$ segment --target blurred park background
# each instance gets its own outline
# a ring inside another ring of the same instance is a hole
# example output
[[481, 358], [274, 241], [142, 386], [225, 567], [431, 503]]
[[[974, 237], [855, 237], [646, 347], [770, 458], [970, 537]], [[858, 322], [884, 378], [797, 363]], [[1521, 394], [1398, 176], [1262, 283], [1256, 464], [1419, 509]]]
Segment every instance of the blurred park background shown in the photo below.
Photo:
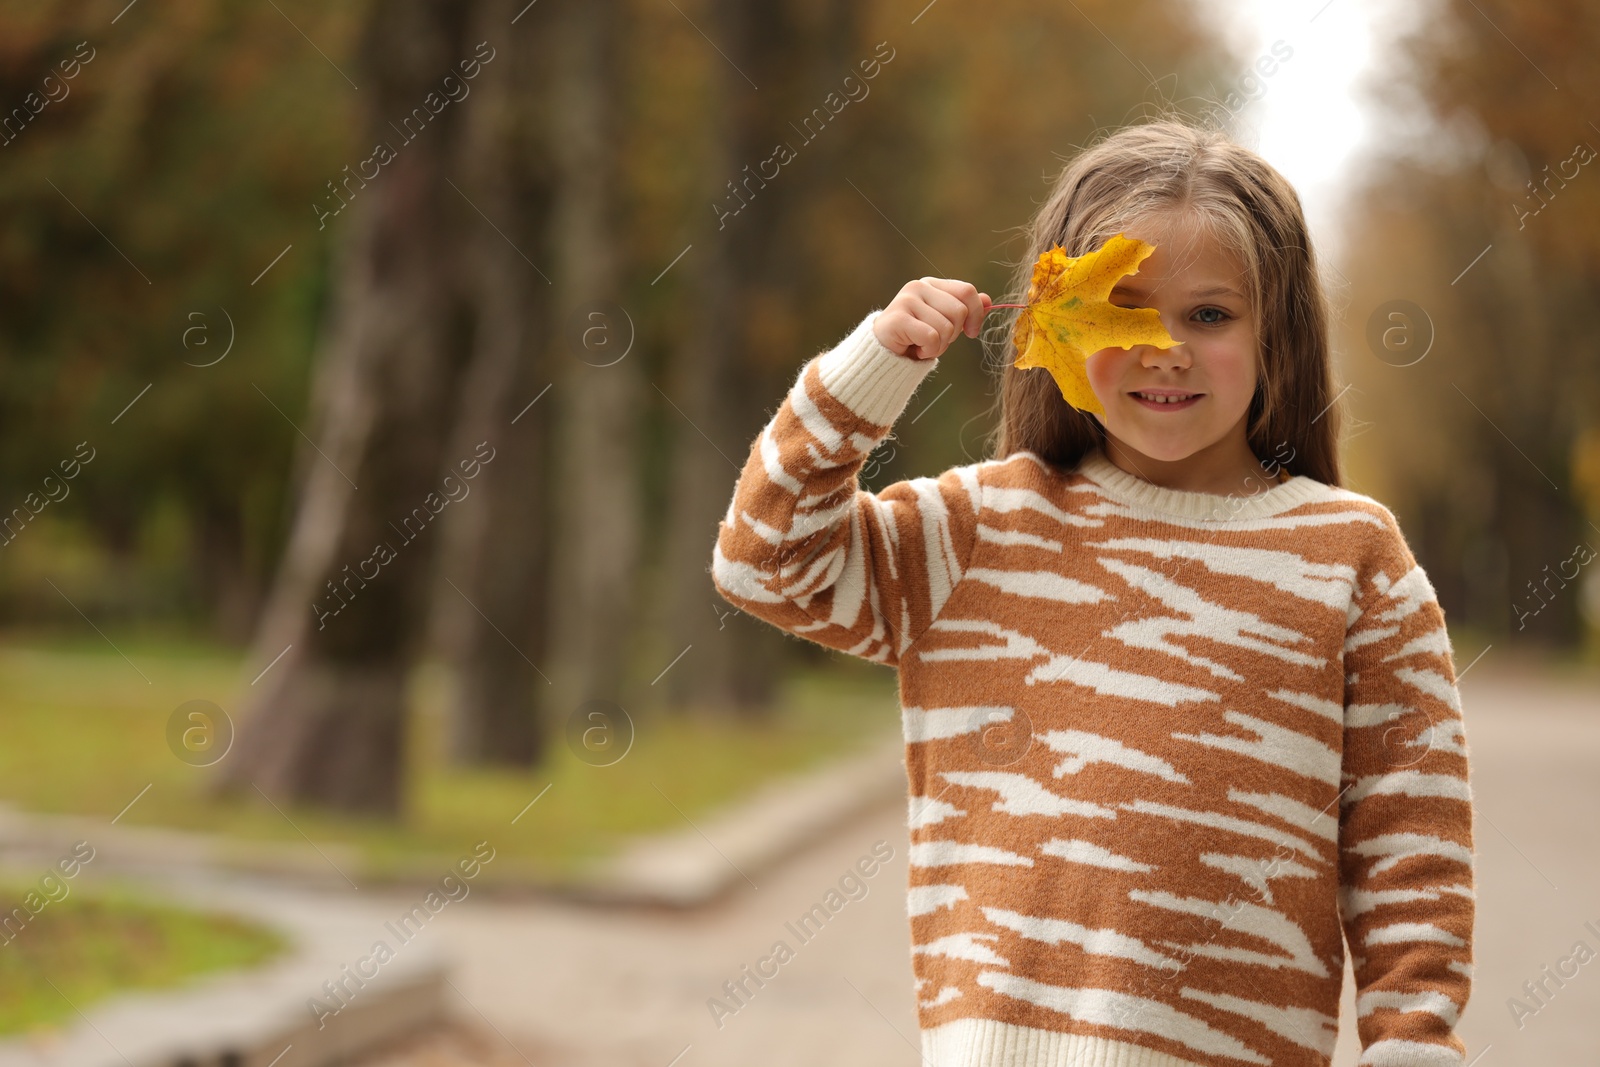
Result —
[[[1348, 484], [1393, 508], [1446, 609], [1458, 662], [1590, 684], [1600, 649], [1600, 344], [1591, 325], [1600, 294], [1600, 9], [1586, 0], [1419, 0], [1414, 4], [1079, 0], [1059, 5], [951, 0], [400, 0], [320, 4], [297, 0], [3, 0], [0, 25], [0, 806], [17, 816], [65, 816], [319, 850], [350, 884], [454, 860], [485, 838], [529, 880], [579, 871], [633, 836], [675, 830], [779, 776], [817, 768], [899, 730], [893, 674], [788, 637], [729, 608], [709, 582], [710, 550], [744, 456], [801, 365], [918, 275], [967, 278], [1001, 302], [1022, 227], [1064, 159], [1105, 129], [1164, 115], [1222, 126], [1275, 162], [1304, 192], [1337, 310], [1338, 375], [1349, 387]], [[0, 1034], [61, 1023], [111, 991], [267, 958], [268, 932], [170, 932], [203, 920], [106, 895], [107, 929], [58, 923], [0, 963]], [[869, 490], [983, 457], [993, 384], [972, 341], [958, 341], [922, 401], [862, 476]], [[121, 937], [140, 948], [112, 975], [103, 948]]]

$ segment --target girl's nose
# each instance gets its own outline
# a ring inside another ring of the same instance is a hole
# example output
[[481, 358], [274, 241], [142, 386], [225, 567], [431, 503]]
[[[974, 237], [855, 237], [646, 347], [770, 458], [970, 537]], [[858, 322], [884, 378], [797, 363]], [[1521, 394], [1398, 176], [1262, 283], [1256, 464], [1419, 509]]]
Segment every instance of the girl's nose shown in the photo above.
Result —
[[1190, 361], [1187, 344], [1180, 344], [1164, 349], [1154, 345], [1142, 344], [1135, 347], [1134, 352], [1143, 366], [1166, 366], [1187, 367]]

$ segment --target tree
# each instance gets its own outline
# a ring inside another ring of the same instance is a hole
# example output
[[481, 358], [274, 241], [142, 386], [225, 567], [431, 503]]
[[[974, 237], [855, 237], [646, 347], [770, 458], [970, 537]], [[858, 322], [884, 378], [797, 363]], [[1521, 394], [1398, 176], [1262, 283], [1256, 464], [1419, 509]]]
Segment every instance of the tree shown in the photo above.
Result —
[[[803, 94], [818, 63], [815, 48], [791, 3], [776, 3], [759, 10], [734, 0], [716, 0], [710, 12], [727, 60], [714, 68], [710, 150], [704, 166], [721, 215], [718, 227], [705, 226], [692, 266], [694, 317], [680, 359], [674, 361], [667, 398], [688, 425], [675, 436], [664, 573], [663, 625], [690, 654], [666, 676], [667, 702], [677, 707], [756, 714], [767, 710], [776, 681], [778, 645], [761, 625], [731, 613], [710, 582], [709, 561], [717, 524], [750, 438], [759, 430], [769, 382], [749, 361], [753, 297], [772, 280], [772, 250], [798, 192], [793, 181], [763, 180], [758, 164], [771, 159], [773, 133], [792, 115], [804, 115]], [[819, 7], [826, 18], [849, 29], [849, 9], [833, 2]], [[796, 262], [779, 258], [789, 292], [794, 290]], [[761, 83], [753, 85], [745, 71], [760, 72]]]
[[548, 529], [552, 539], [547, 603], [549, 704], [553, 716], [569, 714], [587, 699], [614, 699], [625, 674], [635, 609], [639, 534], [636, 426], [639, 397], [638, 360], [626, 348], [633, 328], [610, 309], [623, 303], [617, 246], [622, 240], [617, 193], [619, 117], [617, 106], [620, 7], [616, 0], [589, 0], [562, 6], [556, 14], [551, 139], [556, 173], [554, 217], [556, 303], [562, 327], [550, 400], [559, 446], [549, 497]]
[[406, 675], [422, 629], [429, 564], [438, 534], [428, 527], [444, 506], [440, 480], [457, 457], [443, 455], [470, 351], [470, 323], [455, 279], [462, 277], [455, 235], [466, 227], [458, 195], [444, 183], [461, 140], [462, 106], [448, 105], [431, 115], [443, 78], [464, 61], [493, 62], [495, 49], [476, 51], [467, 31], [481, 5], [435, 0], [405, 0], [373, 10], [362, 41], [360, 67], [370, 106], [364, 121], [372, 142], [391, 146], [375, 178], [345, 188], [352, 199], [331, 222], [347, 226], [337, 271], [335, 301], [314, 392], [314, 445], [300, 452], [300, 489], [290, 542], [257, 636], [253, 659], [264, 665], [282, 655], [251, 691], [232, 758], [221, 765], [220, 788], [256, 787], [276, 801], [315, 803], [338, 809], [392, 815], [400, 809]]
[[[446, 739], [448, 760], [459, 765], [532, 765], [542, 757], [546, 743], [549, 676], [540, 668], [548, 653], [549, 532], [543, 520], [550, 492], [547, 467], [557, 443], [551, 430], [552, 399], [546, 392], [560, 354], [552, 277], [551, 221], [556, 177], [550, 149], [551, 7], [525, 8], [516, 22], [506, 61], [484, 71], [468, 118], [463, 158], [471, 162], [455, 180], [482, 214], [467, 236], [475, 320], [473, 361], [449, 455], [468, 455], [479, 441], [490, 440], [498, 452], [464, 500], [444, 517], [439, 574], [433, 593], [435, 641], [452, 668]], [[490, 0], [484, 10], [494, 25], [509, 25], [516, 14], [506, 0]]]
[[[103, 628], [158, 616], [233, 643], [248, 640], [283, 541], [289, 472], [301, 422], [311, 328], [319, 314], [327, 230], [318, 231], [309, 204], [341, 166], [371, 150], [352, 117], [359, 95], [273, 6], [194, 0], [108, 11], [78, 2], [0, 2], [0, 93], [10, 125], [0, 132], [0, 211], [9, 221], [0, 253], [0, 345], [8, 359], [0, 384], [0, 489], [12, 503], [86, 439], [96, 458], [41, 518], [41, 527], [0, 553], [0, 612], [10, 621], [81, 620], [46, 578]], [[369, 5], [362, 0], [294, 16], [321, 48], [344, 63]]]
[[[1579, 102], [1600, 94], [1600, 74], [1590, 59], [1600, 42], [1600, 25], [1591, 6], [1567, 0], [1533, 9], [1495, 0], [1453, 0], [1400, 44], [1431, 136], [1388, 139], [1356, 211], [1358, 232], [1349, 273], [1358, 283], [1352, 327], [1353, 375], [1377, 431], [1356, 446], [1382, 449], [1365, 466], [1384, 476], [1453, 622], [1474, 626], [1490, 640], [1523, 640], [1570, 647], [1582, 632], [1581, 594], [1557, 573], [1581, 541], [1600, 546], [1582, 491], [1583, 446], [1600, 392], [1600, 365], [1587, 323], [1600, 296], [1600, 187], [1592, 178], [1600, 134]], [[1430, 356], [1399, 368], [1371, 358], [1362, 331], [1370, 315], [1398, 296], [1422, 307], [1438, 333]]]

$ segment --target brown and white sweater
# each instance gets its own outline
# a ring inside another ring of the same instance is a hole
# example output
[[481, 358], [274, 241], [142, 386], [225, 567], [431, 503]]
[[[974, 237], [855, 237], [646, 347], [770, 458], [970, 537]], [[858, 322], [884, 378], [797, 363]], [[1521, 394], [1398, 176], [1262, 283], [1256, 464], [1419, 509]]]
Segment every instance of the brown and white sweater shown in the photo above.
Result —
[[936, 363], [896, 356], [871, 334], [875, 310], [838, 345], [810, 360], [751, 450], [720, 528], [710, 568], [719, 592], [738, 608], [808, 640], [897, 668], [909, 785], [909, 916], [923, 1055], [938, 1067], [1206, 1067], [1328, 1065], [1335, 1042], [1346, 938], [1352, 950], [1363, 1066], [1462, 1065], [1466, 1049], [1454, 1029], [1471, 991], [1475, 900], [1468, 752], [1444, 614], [1389, 509], [1369, 497], [1298, 475], [1251, 497], [1165, 489], [1118, 469], [1099, 451], [1068, 472], [1025, 452], [896, 483], [873, 495], [859, 487], [858, 472]]

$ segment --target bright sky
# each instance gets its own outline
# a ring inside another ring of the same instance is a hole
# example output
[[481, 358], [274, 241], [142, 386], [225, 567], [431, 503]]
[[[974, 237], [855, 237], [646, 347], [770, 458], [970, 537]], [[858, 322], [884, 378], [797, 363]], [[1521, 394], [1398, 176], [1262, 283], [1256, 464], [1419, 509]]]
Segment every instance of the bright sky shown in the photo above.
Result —
[[[1267, 77], [1242, 64], [1237, 78], [1253, 72], [1258, 81], [1216, 86], [1219, 99], [1234, 91], [1242, 99], [1252, 97], [1236, 118], [1238, 139], [1262, 154], [1293, 183], [1301, 195], [1316, 244], [1325, 256], [1338, 259], [1341, 193], [1354, 180], [1349, 168], [1377, 128], [1387, 125], [1370, 90], [1363, 91], [1362, 82], [1373, 79], [1374, 61], [1393, 62], [1382, 55], [1385, 42], [1393, 39], [1405, 18], [1424, 18], [1429, 4], [1396, 5], [1385, 0], [1196, 0], [1220, 16], [1251, 63], [1260, 56], [1271, 56], [1277, 68]], [[1281, 61], [1272, 55], [1275, 42], [1279, 53], [1292, 50], [1291, 58]]]

